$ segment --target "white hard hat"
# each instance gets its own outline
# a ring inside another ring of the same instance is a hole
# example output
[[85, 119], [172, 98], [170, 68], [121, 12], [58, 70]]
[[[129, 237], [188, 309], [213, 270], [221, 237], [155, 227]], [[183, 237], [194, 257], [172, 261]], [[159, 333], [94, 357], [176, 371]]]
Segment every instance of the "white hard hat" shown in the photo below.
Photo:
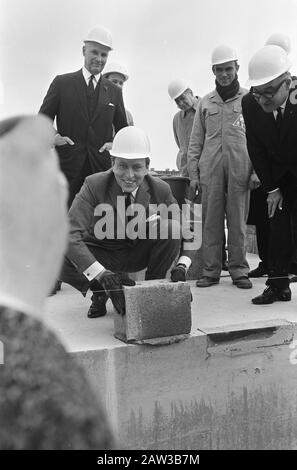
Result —
[[112, 148], [110, 151], [110, 154], [115, 157], [123, 158], [128, 159], [135, 159], [146, 158], [150, 157], [150, 145], [149, 140], [145, 132], [141, 129], [134, 126], [123, 127], [120, 131], [118, 131], [114, 138]]
[[87, 36], [84, 40], [84, 42], [95, 42], [103, 45], [107, 47], [111, 50], [112, 50], [112, 37], [111, 32], [107, 29], [101, 26], [96, 26], [90, 30]]
[[106, 67], [105, 65], [103, 76], [112, 73], [116, 73], [120, 74], [124, 76], [125, 82], [129, 78], [127, 69], [125, 67], [118, 63], [114, 62], [110, 63], [107, 63]]
[[290, 37], [283, 33], [274, 33], [266, 40], [265, 45], [276, 45], [283, 48], [287, 54], [289, 54], [291, 50], [291, 42]]
[[235, 49], [234, 49], [227, 45], [219, 45], [214, 49], [212, 53], [211, 60], [212, 66], [225, 63], [227, 62], [239, 60], [236, 52]]
[[268, 83], [289, 70], [291, 66], [291, 63], [284, 49], [275, 45], [266, 45], [256, 52], [250, 61], [248, 66], [249, 78], [247, 84], [248, 87], [255, 86], [259, 86]]
[[187, 84], [183, 80], [179, 79], [175, 79], [170, 82], [168, 86], [168, 93], [172, 100], [174, 100], [180, 96], [183, 92], [189, 88]]

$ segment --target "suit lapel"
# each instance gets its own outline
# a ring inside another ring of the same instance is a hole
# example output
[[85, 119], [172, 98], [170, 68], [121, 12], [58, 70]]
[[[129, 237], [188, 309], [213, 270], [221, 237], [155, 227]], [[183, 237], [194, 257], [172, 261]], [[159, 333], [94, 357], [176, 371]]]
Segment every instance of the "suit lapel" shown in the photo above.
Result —
[[291, 127], [295, 125], [296, 119], [297, 106], [291, 103], [290, 98], [290, 94], [289, 96], [286, 105], [282, 123], [280, 141], [282, 142], [286, 136]]
[[141, 204], [146, 210], [150, 202], [150, 197], [149, 186], [145, 178], [144, 180], [140, 186], [136, 194], [135, 203], [140, 204]]
[[80, 105], [82, 110], [83, 116], [87, 121], [88, 119], [88, 113], [86, 95], [86, 83], [82, 73], [82, 70], [80, 70], [76, 73], [75, 80], [75, 84], [77, 92], [77, 94], [79, 98]]
[[109, 93], [107, 84], [106, 84], [104, 79], [101, 77], [99, 82], [97, 86], [99, 86], [98, 100], [97, 101], [96, 106], [91, 122], [93, 122], [103, 110], [105, 105], [107, 105], [110, 101]]

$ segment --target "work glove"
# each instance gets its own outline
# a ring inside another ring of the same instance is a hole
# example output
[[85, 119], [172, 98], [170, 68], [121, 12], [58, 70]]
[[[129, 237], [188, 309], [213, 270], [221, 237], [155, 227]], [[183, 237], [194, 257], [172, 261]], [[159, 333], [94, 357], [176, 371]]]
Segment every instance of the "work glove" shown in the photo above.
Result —
[[174, 282], [182, 281], [185, 282], [186, 280], [186, 266], [183, 264], [177, 264], [171, 271], [171, 280]]
[[125, 299], [123, 291], [123, 285], [130, 286], [134, 286], [136, 283], [125, 274], [114, 273], [110, 271], [106, 270], [101, 274], [99, 281], [110, 298], [115, 308], [120, 315], [125, 315]]

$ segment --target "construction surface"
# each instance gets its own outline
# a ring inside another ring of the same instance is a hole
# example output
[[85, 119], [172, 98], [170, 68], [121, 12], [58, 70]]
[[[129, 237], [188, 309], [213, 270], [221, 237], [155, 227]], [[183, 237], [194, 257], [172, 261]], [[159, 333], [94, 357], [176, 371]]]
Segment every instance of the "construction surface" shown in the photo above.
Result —
[[[192, 330], [188, 338], [175, 344], [158, 346], [150, 345], [129, 345], [115, 338], [112, 305], [108, 303], [107, 317], [89, 320], [86, 315], [90, 302], [89, 296], [85, 299], [69, 286], [63, 284], [61, 292], [48, 299], [44, 319], [58, 334], [68, 349], [83, 366], [96, 392], [101, 398], [119, 441], [119, 448], [125, 449], [297, 449], [297, 321], [297, 283], [292, 284], [292, 301], [263, 306], [253, 306], [251, 298], [261, 293], [264, 288], [265, 278], [255, 279], [253, 288], [248, 290], [239, 289], [233, 285], [229, 277], [225, 275], [219, 284], [208, 288], [197, 288], [194, 281], [190, 281], [193, 296], [192, 309]], [[249, 255], [251, 269], [257, 265], [259, 258], [255, 255]]]

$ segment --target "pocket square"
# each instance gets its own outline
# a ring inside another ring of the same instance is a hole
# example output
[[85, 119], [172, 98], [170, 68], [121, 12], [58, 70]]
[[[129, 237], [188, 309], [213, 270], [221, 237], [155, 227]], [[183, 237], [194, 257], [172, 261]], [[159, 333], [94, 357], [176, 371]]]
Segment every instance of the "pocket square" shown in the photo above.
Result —
[[115, 105], [114, 104], [110, 102], [109, 104], [108, 102], [108, 106], [110, 106], [114, 107]]

